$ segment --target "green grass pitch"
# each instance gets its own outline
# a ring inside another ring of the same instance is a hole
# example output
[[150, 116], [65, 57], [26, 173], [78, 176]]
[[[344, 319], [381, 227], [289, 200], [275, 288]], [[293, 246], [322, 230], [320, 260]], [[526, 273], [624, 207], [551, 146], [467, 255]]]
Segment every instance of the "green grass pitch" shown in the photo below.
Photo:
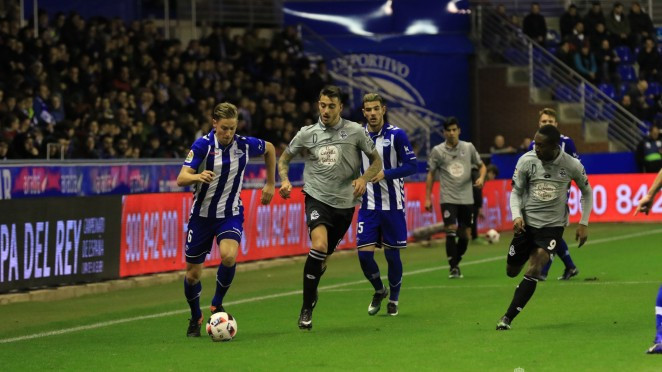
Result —
[[[519, 368], [524, 371], [662, 371], [662, 356], [644, 354], [654, 335], [654, 309], [657, 290], [662, 281], [662, 226], [651, 224], [594, 224], [589, 229], [589, 242], [579, 250], [574, 243], [574, 225], [564, 233], [581, 274], [568, 282], [556, 281], [564, 266], [558, 259], [553, 265], [548, 281], [539, 283], [535, 295], [507, 332], [495, 332], [496, 322], [505, 311], [522, 276], [512, 279], [505, 276], [505, 259], [511, 234], [503, 233], [499, 244], [471, 246], [461, 265], [464, 279], [450, 281], [442, 242], [428, 248], [412, 245], [402, 254], [405, 269], [398, 317], [387, 317], [384, 306], [376, 316], [366, 314], [373, 290], [362, 274], [355, 254], [333, 255], [321, 284], [319, 303], [313, 315], [313, 331], [299, 331], [297, 321], [301, 302], [302, 262], [237, 273], [224, 305], [238, 320], [238, 336], [230, 342], [213, 344], [207, 336], [196, 339], [185, 338], [188, 314], [181, 281], [144, 288], [135, 288], [53, 302], [14, 303], [0, 307], [0, 369], [4, 371], [57, 370], [128, 370], [153, 371], [214, 369], [219, 370], [288, 370], [513, 371]], [[202, 310], [209, 317], [208, 304], [214, 292], [214, 277], [203, 279]], [[382, 275], [386, 276], [386, 264], [382, 252], [376, 254]]]

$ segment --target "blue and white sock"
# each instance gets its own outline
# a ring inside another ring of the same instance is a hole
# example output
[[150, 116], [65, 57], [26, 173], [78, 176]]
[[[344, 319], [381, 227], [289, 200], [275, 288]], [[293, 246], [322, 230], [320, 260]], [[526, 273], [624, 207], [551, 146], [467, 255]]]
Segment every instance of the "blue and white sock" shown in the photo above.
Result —
[[234, 277], [236, 269], [236, 262], [233, 266], [229, 267], [221, 264], [218, 269], [216, 279], [216, 290], [211, 305], [217, 307], [222, 305], [223, 299], [229, 289]]
[[359, 250], [358, 253], [359, 262], [364, 275], [373, 286], [376, 291], [383, 291], [385, 287], [382, 282], [380, 276], [380, 271], [377, 263], [374, 258], [374, 251], [363, 251]]
[[402, 262], [400, 256], [400, 249], [385, 249], [385, 257], [388, 263], [388, 277], [390, 292], [389, 298], [390, 302], [398, 303], [399, 295], [401, 287], [402, 281], [403, 271], [403, 267]]
[[199, 298], [201, 294], [202, 286], [200, 281], [193, 285], [190, 285], [186, 279], [184, 281], [184, 288], [185, 296], [190, 307], [192, 319], [199, 319], [202, 315], [200, 308]]

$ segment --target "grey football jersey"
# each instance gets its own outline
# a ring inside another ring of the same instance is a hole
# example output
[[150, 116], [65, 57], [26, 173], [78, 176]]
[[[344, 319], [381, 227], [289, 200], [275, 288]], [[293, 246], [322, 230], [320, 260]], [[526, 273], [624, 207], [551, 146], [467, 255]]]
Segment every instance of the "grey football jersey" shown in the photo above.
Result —
[[304, 187], [303, 191], [312, 197], [335, 208], [351, 208], [361, 203], [362, 197], [354, 198], [352, 181], [360, 176], [361, 158], [361, 151], [369, 155], [375, 150], [375, 145], [361, 125], [341, 118], [339, 123], [334, 127], [329, 128], [320, 122], [301, 128], [289, 144], [287, 150], [293, 156], [305, 149]]
[[582, 215], [581, 224], [588, 225], [588, 220], [592, 207], [592, 191], [584, 168], [580, 161], [563, 151], [562, 150], [557, 158], [549, 162], [543, 162], [536, 156], [534, 151], [529, 151], [518, 160], [512, 180], [513, 188], [510, 201], [513, 220], [518, 217], [522, 217], [526, 225], [532, 226], [536, 228], [566, 226], [568, 219], [568, 210], [567, 206], [568, 192], [573, 179], [582, 193]]
[[428, 169], [438, 172], [440, 184], [440, 195], [441, 203], [445, 203], [469, 205], [474, 203], [472, 186], [471, 171], [472, 165], [480, 166], [482, 162], [478, 153], [471, 142], [459, 141], [457, 145], [453, 148], [446, 147], [446, 141], [432, 148], [428, 161]]

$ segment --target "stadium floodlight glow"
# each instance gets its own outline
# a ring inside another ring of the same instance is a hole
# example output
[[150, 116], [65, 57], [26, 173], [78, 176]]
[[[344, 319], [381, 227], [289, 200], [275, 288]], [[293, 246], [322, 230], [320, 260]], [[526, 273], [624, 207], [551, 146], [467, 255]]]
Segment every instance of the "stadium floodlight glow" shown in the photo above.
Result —
[[357, 35], [366, 36], [375, 36], [375, 33], [365, 30], [365, 24], [367, 20], [378, 18], [385, 16], [391, 16], [393, 13], [392, 0], [387, 0], [381, 7], [366, 15], [362, 15], [361, 17], [350, 17], [308, 12], [298, 11], [286, 8], [284, 8], [282, 12], [295, 16], [308, 19], [338, 24], [346, 27], [351, 32]]
[[470, 14], [472, 10], [468, 9], [459, 9], [456, 4], [462, 0], [453, 0], [449, 1], [446, 7], [446, 11], [449, 13], [456, 14]]

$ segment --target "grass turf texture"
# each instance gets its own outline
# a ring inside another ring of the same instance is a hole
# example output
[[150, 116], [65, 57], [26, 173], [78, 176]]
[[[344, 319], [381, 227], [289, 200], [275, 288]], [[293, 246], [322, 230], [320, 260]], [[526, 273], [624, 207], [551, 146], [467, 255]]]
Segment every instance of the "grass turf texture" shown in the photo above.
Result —
[[[511, 235], [505, 232], [497, 245], [471, 245], [461, 265], [465, 279], [449, 280], [443, 243], [426, 248], [413, 245], [402, 253], [405, 271], [400, 299], [400, 316], [386, 316], [385, 302], [376, 317], [366, 315], [373, 290], [361, 272], [355, 254], [333, 256], [321, 284], [319, 303], [313, 315], [313, 331], [300, 331], [296, 325], [301, 303], [302, 263], [238, 273], [225, 301], [225, 308], [238, 319], [238, 336], [229, 343], [214, 343], [205, 335], [197, 340], [184, 337], [189, 315], [181, 281], [145, 288], [134, 288], [62, 301], [8, 304], [0, 307], [0, 360], [4, 371], [48, 369], [69, 370], [175, 370], [207, 368], [238, 370], [477, 370], [511, 371], [518, 367], [528, 371], [564, 370], [595, 371], [615, 370], [662, 371], [662, 357], [643, 354], [653, 338], [655, 296], [662, 279], [661, 225], [595, 224], [589, 228], [589, 243], [580, 249], [573, 245], [575, 225], [564, 233], [581, 274], [566, 283], [555, 280], [564, 270], [559, 259], [554, 263], [547, 282], [540, 282], [532, 299], [508, 332], [495, 332], [496, 322], [506, 309], [522, 276], [513, 279], [505, 277], [505, 257]], [[209, 316], [208, 305], [214, 291], [214, 278], [203, 279], [202, 305], [206, 320]], [[18, 340], [14, 338], [61, 330], [65, 333]], [[382, 253], [377, 254], [382, 276], [386, 276], [386, 264]], [[84, 329], [68, 332], [76, 326]]]

